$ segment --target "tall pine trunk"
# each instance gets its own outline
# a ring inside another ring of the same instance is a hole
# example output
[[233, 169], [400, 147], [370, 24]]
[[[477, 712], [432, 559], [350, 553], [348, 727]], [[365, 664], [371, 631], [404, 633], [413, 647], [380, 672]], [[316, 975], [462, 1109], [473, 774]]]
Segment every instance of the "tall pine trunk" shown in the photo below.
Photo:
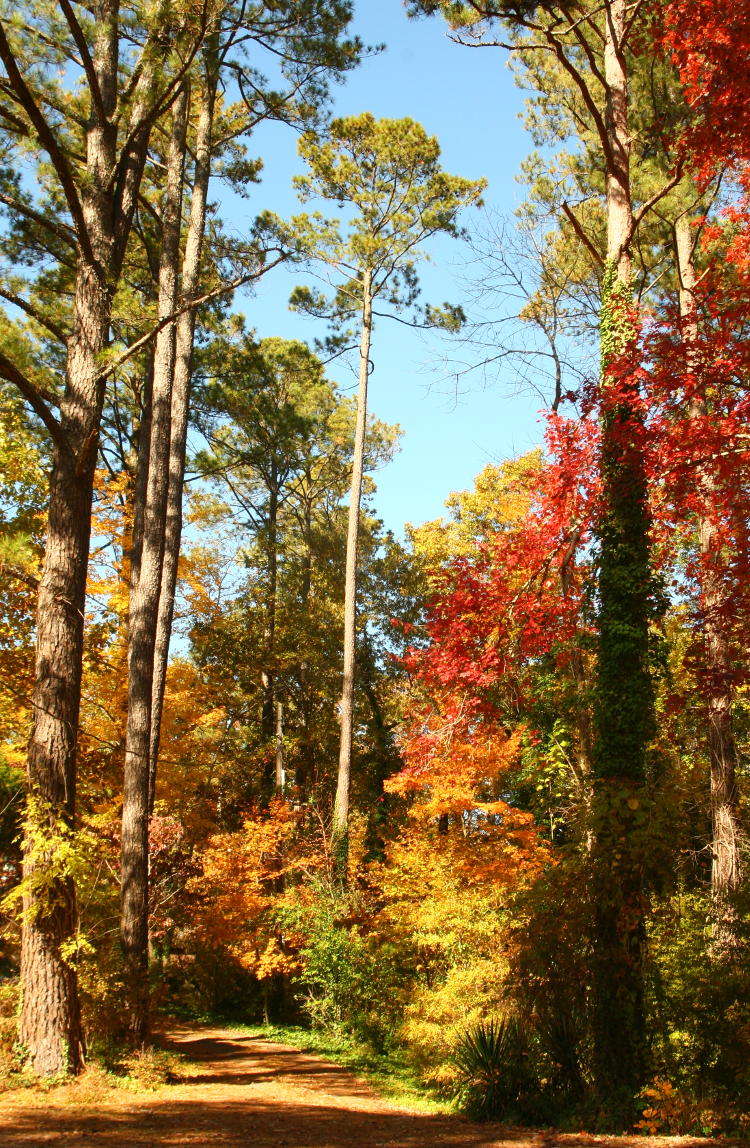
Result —
[[[266, 545], [267, 581], [263, 638], [261, 681], [261, 735], [264, 743], [269, 744], [275, 735], [276, 717], [275, 682], [274, 662], [275, 658], [278, 581], [278, 541], [279, 483], [277, 470], [274, 464], [270, 481], [268, 511], [265, 525]], [[265, 787], [268, 798], [275, 791], [275, 763], [270, 758], [265, 767]]]
[[347, 877], [349, 809], [351, 778], [356, 630], [356, 608], [359, 519], [363, 473], [367, 411], [367, 395], [370, 364], [370, 348], [372, 328], [372, 272], [368, 269], [363, 272], [362, 287], [362, 320], [359, 355], [359, 374], [355, 436], [348, 516], [345, 576], [343, 682], [340, 709], [341, 728], [338, 773], [332, 832], [334, 864], [337, 878], [345, 885]]
[[[126, 1029], [132, 1043], [141, 1045], [148, 1036], [148, 840], [149, 764], [154, 653], [158, 614], [168, 488], [172, 387], [175, 359], [175, 324], [168, 323], [156, 337], [148, 430], [138, 460], [142, 472], [135, 486], [145, 499], [137, 511], [142, 527], [134, 536], [128, 618], [128, 707], [123, 789], [120, 934], [124, 961]], [[177, 300], [183, 169], [188, 97], [184, 89], [178, 96], [173, 108], [162, 216], [162, 247], [160, 260], [158, 310], [160, 320], [175, 312]]]
[[50, 483], [46, 546], [38, 599], [35, 680], [32, 697], [32, 726], [28, 751], [29, 813], [35, 831], [26, 835], [24, 863], [26, 886], [21, 958], [23, 1001], [18, 1034], [35, 1072], [46, 1075], [75, 1072], [82, 1066], [82, 1032], [75, 966], [71, 960], [78, 920], [74, 884], [69, 876], [47, 879], [47, 870], [56, 871], [55, 853], [61, 838], [74, 829], [77, 737], [81, 692], [85, 595], [90, 538], [93, 483], [104, 395], [100, 357], [109, 340], [115, 248], [112, 192], [109, 183], [115, 160], [115, 131], [111, 122], [117, 103], [118, 4], [106, 2], [99, 7], [93, 54], [100, 107], [92, 114], [86, 134], [86, 176], [80, 192], [84, 234], [79, 236], [72, 333], [68, 342], [65, 392], [60, 411], [60, 433], [55, 444]]
[[[182, 507], [196, 312], [191, 307], [177, 318], [174, 371], [172, 383], [167, 497], [157, 625], [154, 652], [149, 753], [149, 811], [153, 810], [167, 666], [173, 617], [182, 529]], [[200, 90], [200, 107], [195, 143], [195, 157], [190, 209], [181, 276], [181, 299], [184, 306], [199, 294], [201, 264], [204, 241], [208, 190], [210, 181], [212, 138], [217, 82], [213, 36], [205, 53], [207, 64]]]
[[[313, 719], [314, 711], [313, 690], [309, 665], [303, 649], [302, 658], [297, 668], [297, 677], [299, 688], [299, 705], [302, 721], [299, 758], [295, 771], [294, 782], [302, 801], [315, 779], [315, 749]], [[300, 606], [301, 616], [305, 616], [310, 604], [313, 558], [312, 524], [313, 486], [310, 471], [308, 466], [302, 491], [303, 506], [302, 513], [303, 548], [300, 596]]]
[[[128, 33], [128, 62], [124, 72], [119, 59], [120, 15], [118, 0], [99, 0], [86, 10], [91, 22], [79, 24], [75, 6], [64, 5], [64, 14], [75, 48], [66, 47], [82, 60], [80, 81], [88, 95], [87, 119], [81, 119], [82, 103], [50, 102], [46, 88], [38, 90], [35, 70], [23, 74], [1, 22], [0, 55], [7, 75], [6, 85], [28, 120], [71, 218], [77, 251], [71, 335], [68, 339], [65, 385], [58, 421], [48, 407], [47, 399], [11, 360], [5, 360], [5, 375], [17, 384], [53, 435], [54, 449], [48, 516], [48, 535], [37, 613], [37, 651], [29, 755], [30, 825], [25, 844], [26, 902], [22, 946], [23, 1005], [19, 1031], [34, 1068], [45, 1073], [75, 1071], [81, 1064], [80, 1014], [73, 963], [77, 922], [74, 890], [57, 846], [75, 825], [76, 745], [81, 690], [86, 576], [90, 539], [93, 485], [107, 373], [103, 354], [109, 344], [113, 299], [121, 276], [154, 123], [172, 99], [168, 85], [158, 88], [171, 56], [169, 43], [178, 30], [170, 0], [161, 0], [136, 29], [144, 32], [140, 58], [132, 61], [133, 29]], [[204, 31], [200, 16], [185, 59], [189, 60]], [[80, 127], [85, 143], [83, 159], [73, 144]], [[76, 126], [60, 122], [69, 110]], [[122, 80], [126, 93], [120, 103]]]

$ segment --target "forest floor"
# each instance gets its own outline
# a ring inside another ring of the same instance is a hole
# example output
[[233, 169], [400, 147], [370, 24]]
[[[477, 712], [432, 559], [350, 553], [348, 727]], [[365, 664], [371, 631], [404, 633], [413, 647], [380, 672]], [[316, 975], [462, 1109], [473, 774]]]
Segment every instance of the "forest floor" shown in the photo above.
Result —
[[41, 1148], [45, 1145], [81, 1145], [87, 1148], [277, 1148], [653, 1148], [703, 1148], [720, 1143], [725, 1148], [731, 1142], [702, 1140], [685, 1137], [610, 1137], [533, 1131], [490, 1125], [471, 1124], [457, 1116], [427, 1115], [388, 1102], [350, 1071], [313, 1055], [240, 1032], [215, 1028], [171, 1028], [167, 1043], [187, 1057], [178, 1082], [147, 1091], [135, 1092], [105, 1084], [88, 1072], [76, 1083], [40, 1091], [9, 1091], [0, 1096], [0, 1143], [3, 1148]]

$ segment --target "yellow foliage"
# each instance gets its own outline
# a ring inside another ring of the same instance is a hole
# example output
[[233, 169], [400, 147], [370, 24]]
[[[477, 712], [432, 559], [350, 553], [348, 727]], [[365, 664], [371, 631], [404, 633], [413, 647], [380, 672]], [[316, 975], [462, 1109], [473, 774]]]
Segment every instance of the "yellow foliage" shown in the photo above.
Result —
[[33, 680], [34, 644], [34, 617], [37, 597], [34, 581], [39, 576], [46, 516], [47, 462], [40, 432], [31, 424], [20, 396], [0, 380], [0, 577], [2, 581], [2, 598], [0, 602], [0, 759], [12, 767], [24, 761], [28, 735], [29, 699]]
[[529, 479], [541, 471], [543, 463], [541, 451], [535, 450], [515, 460], [498, 465], [488, 465], [477, 476], [473, 490], [450, 493], [445, 505], [450, 512], [449, 520], [443, 517], [408, 529], [416, 557], [423, 561], [429, 572], [439, 574], [444, 567], [457, 559], [475, 554], [478, 546], [521, 522], [528, 512], [532, 498]]
[[524, 730], [508, 731], [488, 719], [475, 721], [446, 698], [442, 707], [414, 722], [402, 746], [408, 767], [385, 785], [389, 791], [412, 799], [403, 831], [388, 847], [386, 859], [376, 875], [385, 903], [378, 922], [380, 929], [400, 945], [416, 951], [417, 984], [405, 1010], [402, 1033], [427, 1079], [445, 1086], [453, 1078], [449, 1055], [462, 1031], [490, 1015], [501, 1015], [510, 955], [516, 944], [509, 917], [514, 897], [550, 863], [549, 846], [539, 837], [532, 814], [514, 808], [505, 799], [508, 775], [518, 766]]
[[404, 833], [389, 849], [387, 860], [379, 872], [385, 904], [378, 919], [379, 930], [405, 949], [414, 951], [416, 984], [405, 1010], [401, 1033], [426, 1079], [446, 1085], [453, 1071], [446, 1061], [461, 1031], [501, 1007], [511, 941], [506, 909], [514, 886], [522, 876], [505, 861], [502, 884], [495, 879], [498, 869], [492, 862], [492, 846], [475, 833], [465, 841], [462, 834], [441, 834], [421, 826]]

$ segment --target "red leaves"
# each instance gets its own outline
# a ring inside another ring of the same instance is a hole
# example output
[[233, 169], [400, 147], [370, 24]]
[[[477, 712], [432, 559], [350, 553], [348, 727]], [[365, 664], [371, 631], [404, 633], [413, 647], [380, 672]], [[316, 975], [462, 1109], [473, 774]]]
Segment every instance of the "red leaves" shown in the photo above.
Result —
[[674, 0], [666, 6], [664, 41], [679, 71], [692, 114], [685, 141], [695, 159], [698, 170], [707, 178], [718, 165], [747, 163], [750, 156], [750, 0]]
[[650, 464], [656, 538], [662, 566], [674, 570], [674, 590], [692, 597], [694, 617], [705, 626], [710, 609], [713, 626], [720, 625], [727, 640], [734, 641], [739, 666], [746, 660], [738, 657], [744, 644], [743, 634], [750, 619], [750, 560], [747, 533], [747, 503], [750, 487], [750, 398], [746, 381], [750, 376], [750, 348], [745, 337], [748, 309], [746, 290], [735, 283], [720, 284], [715, 281], [702, 284], [699, 308], [702, 318], [699, 335], [683, 341], [675, 316], [649, 330], [646, 345], [651, 368], [648, 380]]
[[585, 589], [586, 563], [579, 558], [590, 537], [591, 517], [596, 500], [595, 461], [598, 439], [597, 425], [592, 419], [572, 420], [549, 414], [546, 436], [550, 462], [525, 479], [534, 483], [530, 510], [520, 523], [487, 538], [472, 558], [459, 558], [451, 568], [448, 592], [433, 599], [428, 626], [430, 646], [425, 650], [411, 652], [410, 667], [432, 688], [458, 692], [473, 699], [472, 704], [483, 705], [490, 690], [499, 685], [515, 694], [528, 688], [526, 669], [537, 659], [558, 649], [563, 658], [564, 648], [580, 626], [580, 608]]

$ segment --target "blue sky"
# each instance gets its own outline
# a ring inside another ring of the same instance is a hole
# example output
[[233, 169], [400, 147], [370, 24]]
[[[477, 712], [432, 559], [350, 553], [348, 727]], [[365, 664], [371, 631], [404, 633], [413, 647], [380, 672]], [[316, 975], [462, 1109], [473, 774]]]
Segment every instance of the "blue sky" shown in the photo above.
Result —
[[[452, 173], [489, 180], [485, 200], [489, 210], [510, 216], [524, 195], [515, 177], [532, 144], [522, 125], [523, 94], [516, 86], [501, 49], [470, 49], [450, 42], [442, 19], [408, 20], [401, 0], [357, 0], [355, 29], [367, 43], [385, 42], [386, 51], [362, 64], [336, 92], [335, 113], [342, 116], [368, 111], [379, 117], [415, 118], [440, 140], [443, 166]], [[452, 379], [445, 360], [450, 351], [443, 338], [430, 337], [382, 319], [375, 330], [372, 355], [375, 365], [370, 388], [370, 411], [382, 420], [402, 426], [402, 447], [395, 460], [376, 474], [375, 509], [389, 527], [400, 534], [405, 522], [417, 523], [439, 516], [449, 492], [468, 488], [483, 465], [520, 454], [540, 442], [539, 396], [520, 393], [512, 373], [484, 382], [481, 373]], [[254, 147], [264, 158], [264, 176], [248, 208], [252, 213], [269, 207], [283, 215], [301, 210], [291, 187], [291, 176], [301, 170], [293, 131], [270, 124], [257, 132]], [[313, 322], [287, 311], [289, 290], [302, 276], [280, 271], [269, 275], [253, 298], [237, 298], [235, 305], [261, 337], [275, 335], [312, 341], [317, 333]], [[433, 260], [421, 272], [424, 302], [462, 301], [468, 252], [462, 243], [443, 239], [429, 248]], [[342, 387], [354, 387], [352, 370], [340, 361], [329, 370]], [[479, 212], [467, 213], [465, 224], [479, 223]]]

